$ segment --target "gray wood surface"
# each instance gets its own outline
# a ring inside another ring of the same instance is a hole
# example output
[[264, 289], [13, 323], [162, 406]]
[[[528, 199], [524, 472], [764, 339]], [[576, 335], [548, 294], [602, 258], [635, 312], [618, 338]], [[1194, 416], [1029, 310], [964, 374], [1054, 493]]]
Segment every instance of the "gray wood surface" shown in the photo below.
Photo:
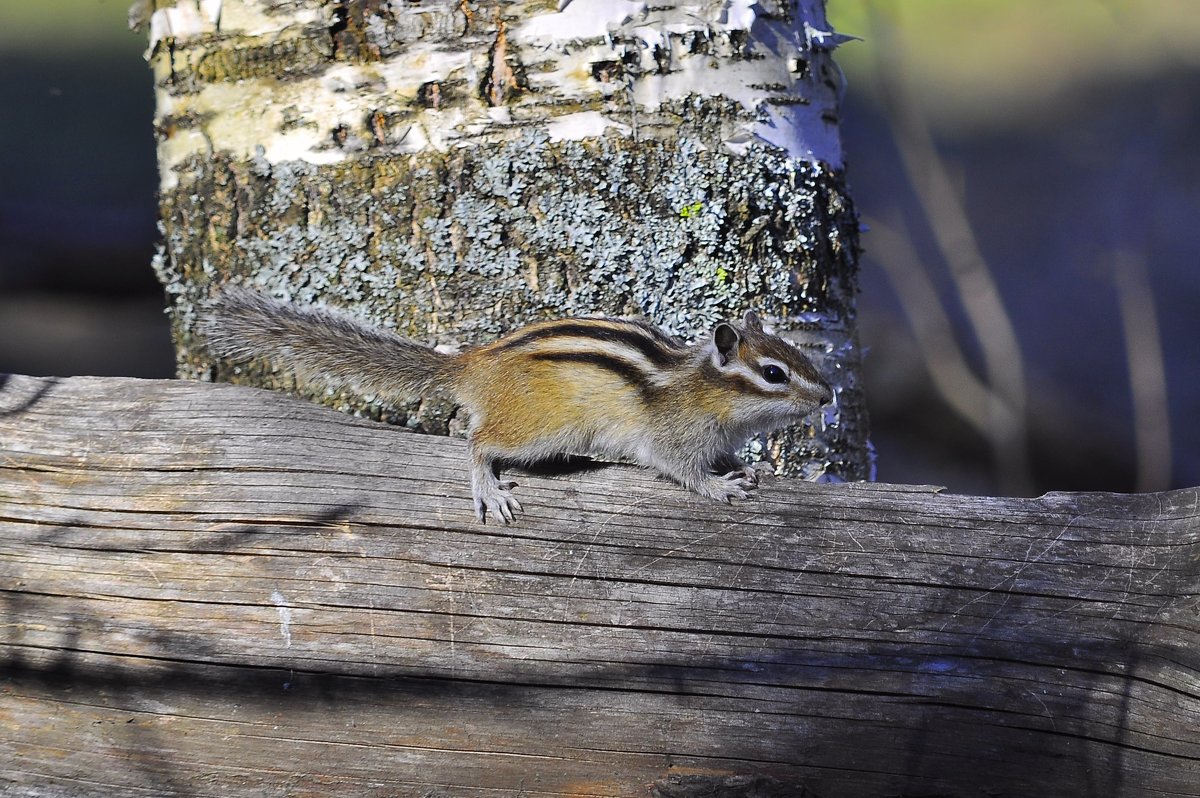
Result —
[[890, 485], [827, 486], [774, 479], [742, 506], [715, 506], [633, 467], [611, 467], [518, 477], [525, 512], [513, 527], [482, 526], [473, 521], [461, 441], [410, 434], [263, 391], [226, 385], [117, 379], [0, 377], [0, 795], [423, 796], [800, 795], [802, 786], [819, 796], [928, 795], [1200, 795], [1200, 492], [1194, 489], [1152, 495], [1052, 494], [1032, 500], [954, 496], [919, 487]]

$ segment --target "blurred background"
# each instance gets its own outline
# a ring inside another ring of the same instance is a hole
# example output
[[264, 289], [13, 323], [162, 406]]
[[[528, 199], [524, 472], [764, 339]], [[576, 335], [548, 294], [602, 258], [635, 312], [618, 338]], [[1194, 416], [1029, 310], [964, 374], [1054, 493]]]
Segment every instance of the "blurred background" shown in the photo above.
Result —
[[[1200, 21], [1192, 0], [969, 0], [828, 0], [829, 19], [838, 31], [859, 36], [836, 51], [848, 83], [842, 125], [849, 179], [865, 225], [859, 320], [880, 480], [944, 485], [957, 492], [1031, 496], [1049, 490], [1154, 490], [1200, 483], [1200, 370], [1194, 366], [1200, 334]], [[156, 234], [153, 98], [143, 36], [126, 30], [127, 0], [0, 1], [0, 372], [171, 377], [174, 360], [160, 290], [149, 267]]]

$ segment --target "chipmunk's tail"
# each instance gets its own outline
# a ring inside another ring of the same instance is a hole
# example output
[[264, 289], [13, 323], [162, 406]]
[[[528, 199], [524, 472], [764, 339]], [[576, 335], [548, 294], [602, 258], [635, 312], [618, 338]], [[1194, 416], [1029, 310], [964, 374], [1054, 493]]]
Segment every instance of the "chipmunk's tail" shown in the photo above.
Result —
[[344, 313], [325, 308], [307, 308], [277, 301], [245, 288], [232, 286], [222, 289], [203, 310], [197, 329], [211, 353], [234, 360], [264, 359], [295, 371], [302, 379], [394, 398], [411, 397], [442, 389], [452, 389], [458, 357], [437, 352], [430, 347], [354, 319]]

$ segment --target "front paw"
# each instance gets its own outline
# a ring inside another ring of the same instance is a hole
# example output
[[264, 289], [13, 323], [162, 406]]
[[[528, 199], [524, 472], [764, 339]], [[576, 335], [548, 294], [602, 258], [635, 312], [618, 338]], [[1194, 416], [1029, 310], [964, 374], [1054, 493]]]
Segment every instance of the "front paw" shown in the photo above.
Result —
[[764, 464], [760, 463], [749, 464], [736, 457], [730, 456], [726, 458], [719, 458], [712, 466], [712, 471], [718, 474], [723, 474], [726, 479], [735, 475], [745, 479], [753, 485], [757, 485], [760, 480], [760, 469]]
[[752, 465], [744, 464], [740, 467], [732, 470], [724, 475], [725, 479], [735, 476], [742, 478], [747, 481], [753, 486], [758, 486], [760, 479], [760, 472]]

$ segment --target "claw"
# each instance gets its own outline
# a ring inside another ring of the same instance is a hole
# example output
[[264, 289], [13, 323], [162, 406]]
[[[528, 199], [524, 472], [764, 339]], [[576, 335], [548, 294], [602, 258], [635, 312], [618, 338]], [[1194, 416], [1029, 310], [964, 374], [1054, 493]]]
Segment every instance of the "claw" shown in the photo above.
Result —
[[516, 513], [522, 510], [521, 504], [508, 492], [511, 487], [515, 487], [515, 483], [507, 482], [496, 482], [489, 484], [484, 484], [476, 487], [474, 499], [477, 519], [482, 523], [486, 523], [488, 516], [505, 525], [515, 521]]
[[721, 502], [732, 504], [733, 499], [744, 500], [749, 498], [749, 491], [753, 491], [758, 485], [745, 473], [740, 469], [721, 475], [712, 474], [697, 488], [697, 492]]

